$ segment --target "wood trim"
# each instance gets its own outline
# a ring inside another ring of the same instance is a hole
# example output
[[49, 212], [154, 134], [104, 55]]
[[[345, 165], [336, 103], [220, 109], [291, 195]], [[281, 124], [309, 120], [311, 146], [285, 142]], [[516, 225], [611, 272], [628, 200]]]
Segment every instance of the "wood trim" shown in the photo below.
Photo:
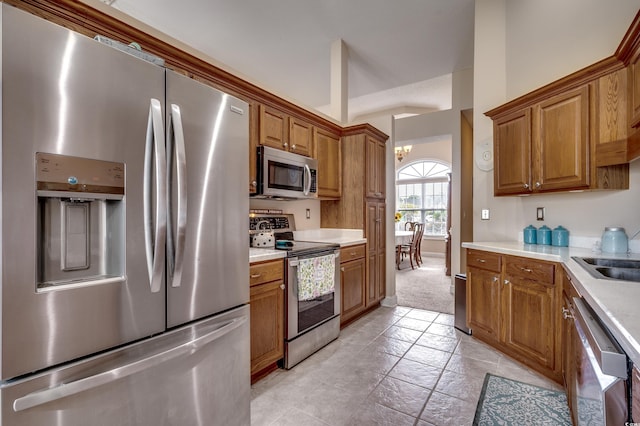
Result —
[[626, 65], [628, 66], [634, 55], [634, 52], [637, 52], [640, 48], [640, 12], [639, 10], [624, 36], [614, 55], [616, 57]]
[[72, 0], [3, 0], [3, 2], [89, 37], [99, 34], [129, 44], [133, 39], [143, 46], [145, 51], [164, 59], [166, 67], [201, 82], [225, 91], [246, 101], [255, 101], [282, 110], [292, 116], [312, 122], [316, 126], [338, 134], [342, 131], [342, 126], [288, 101], [193, 55], [99, 10], [88, 5]]
[[371, 136], [371, 137], [383, 140], [386, 142], [389, 138], [389, 136], [383, 132], [379, 130], [367, 123], [359, 124], [343, 128], [342, 131], [341, 136], [361, 135], [363, 134]]
[[486, 112], [485, 115], [494, 120], [515, 110], [530, 107], [549, 97], [564, 93], [569, 90], [576, 89], [591, 82], [596, 80], [601, 77], [624, 68], [626, 65], [615, 56], [609, 57], [560, 79], [546, 85]]

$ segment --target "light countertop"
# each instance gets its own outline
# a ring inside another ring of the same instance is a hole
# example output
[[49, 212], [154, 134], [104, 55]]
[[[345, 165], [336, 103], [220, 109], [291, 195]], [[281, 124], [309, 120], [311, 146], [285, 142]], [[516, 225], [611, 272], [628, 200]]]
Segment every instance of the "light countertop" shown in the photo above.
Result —
[[[342, 247], [346, 247], [366, 243], [367, 239], [363, 237], [363, 230], [351, 229], [321, 228], [309, 230], [294, 231], [294, 239], [300, 241], [309, 241], [323, 243], [331, 243], [338, 244]], [[286, 257], [287, 252], [282, 250], [258, 248], [250, 248], [249, 258], [249, 262], [253, 263], [282, 258]]]
[[502, 254], [527, 257], [536, 259], [562, 263], [565, 267], [578, 291], [606, 325], [627, 354], [636, 365], [640, 365], [640, 283], [635, 282], [595, 278], [571, 257], [593, 257], [627, 259], [635, 259], [640, 260], [640, 254], [634, 253], [627, 255], [620, 255], [604, 253], [595, 253], [589, 249], [568, 247], [559, 247], [525, 244], [518, 242], [464, 242], [461, 247], [494, 252]]
[[300, 241], [308, 241], [339, 244], [341, 247], [345, 247], [360, 244], [364, 244], [367, 240], [363, 236], [363, 230], [359, 229], [318, 228], [320, 229], [317, 229], [294, 231], [294, 239]]

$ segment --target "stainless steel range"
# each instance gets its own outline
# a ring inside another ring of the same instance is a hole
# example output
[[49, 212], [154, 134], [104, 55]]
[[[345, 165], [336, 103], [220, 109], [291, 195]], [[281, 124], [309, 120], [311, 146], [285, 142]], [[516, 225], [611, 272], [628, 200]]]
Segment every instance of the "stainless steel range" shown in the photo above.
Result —
[[275, 249], [288, 251], [285, 260], [286, 305], [285, 350], [284, 368], [291, 368], [338, 337], [340, 329], [340, 315], [341, 301], [339, 263], [340, 248], [339, 244], [302, 241], [294, 240], [295, 221], [292, 214], [250, 214], [250, 231], [256, 231], [265, 227], [274, 231]]

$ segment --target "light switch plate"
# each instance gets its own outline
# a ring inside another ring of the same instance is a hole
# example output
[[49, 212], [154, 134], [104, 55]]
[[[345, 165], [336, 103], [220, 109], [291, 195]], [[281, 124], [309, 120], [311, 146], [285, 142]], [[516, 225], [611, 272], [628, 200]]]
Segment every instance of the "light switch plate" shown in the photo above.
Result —
[[539, 221], [543, 221], [544, 219], [544, 215], [545, 211], [544, 207], [537, 207], [536, 215], [536, 219]]
[[490, 216], [490, 213], [489, 209], [482, 209], [481, 212], [481, 219], [484, 220], [489, 220]]

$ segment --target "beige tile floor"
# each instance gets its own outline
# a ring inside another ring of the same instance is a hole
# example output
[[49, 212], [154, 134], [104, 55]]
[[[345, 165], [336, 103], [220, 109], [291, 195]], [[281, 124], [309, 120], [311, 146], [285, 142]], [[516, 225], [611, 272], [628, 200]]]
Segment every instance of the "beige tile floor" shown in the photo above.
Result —
[[342, 330], [339, 338], [290, 370], [278, 370], [253, 386], [251, 407], [252, 425], [383, 425], [471, 425], [485, 376], [487, 372], [560, 391], [559, 386], [453, 327], [453, 315], [404, 307], [387, 308], [380, 307]]

